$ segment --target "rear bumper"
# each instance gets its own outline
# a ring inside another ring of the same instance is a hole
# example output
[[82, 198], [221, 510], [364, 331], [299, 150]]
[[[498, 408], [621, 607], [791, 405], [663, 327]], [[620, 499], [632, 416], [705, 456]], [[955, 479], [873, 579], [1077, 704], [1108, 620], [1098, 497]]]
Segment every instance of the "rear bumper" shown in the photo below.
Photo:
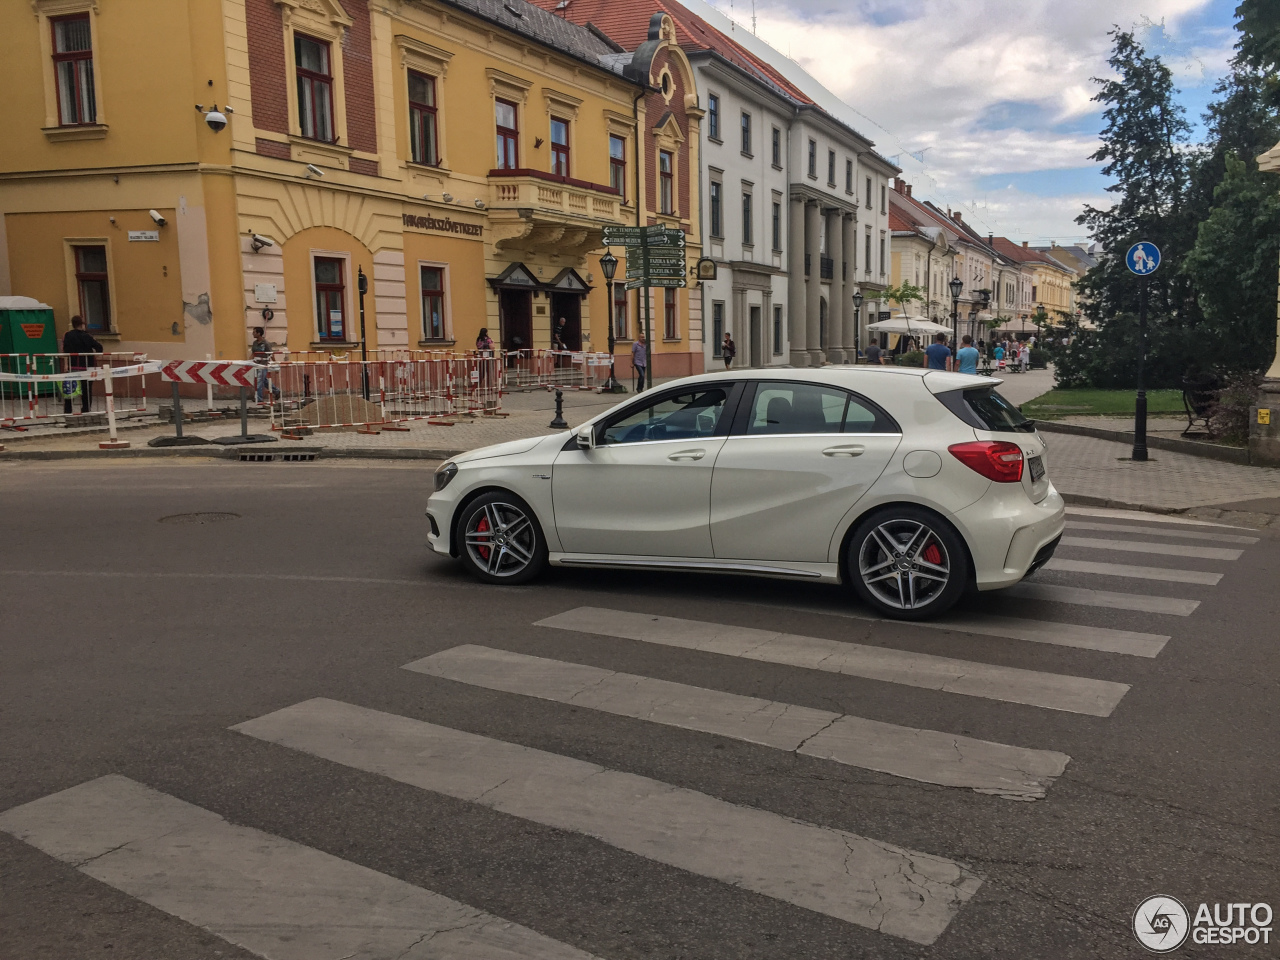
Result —
[[962, 527], [974, 561], [975, 582], [978, 590], [994, 590], [1016, 584], [1048, 561], [1062, 536], [1065, 526], [1065, 504], [1060, 494], [1051, 485], [1047, 496], [1039, 503], [1031, 504], [1020, 485], [993, 484], [987, 494], [976, 503], [957, 514], [955, 518]]

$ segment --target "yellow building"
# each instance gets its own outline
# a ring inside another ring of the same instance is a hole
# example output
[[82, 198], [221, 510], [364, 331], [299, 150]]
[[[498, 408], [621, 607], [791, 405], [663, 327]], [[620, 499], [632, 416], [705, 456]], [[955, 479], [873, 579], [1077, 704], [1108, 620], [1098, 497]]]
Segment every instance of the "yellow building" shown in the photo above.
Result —
[[1075, 317], [1074, 284], [1076, 277], [1074, 271], [1041, 252], [1036, 259], [1027, 261], [1024, 266], [1031, 269], [1031, 308], [1033, 312], [1042, 308], [1056, 323], [1062, 318]]
[[[99, 0], [32, 0], [0, 9], [0, 78], [9, 94], [0, 108], [8, 137], [0, 163], [0, 293], [35, 297], [53, 306], [60, 333], [78, 312], [108, 349], [137, 350], [168, 359], [243, 358], [253, 325], [265, 325], [268, 339], [291, 349], [349, 352], [361, 338], [359, 275], [368, 277], [364, 324], [368, 347], [472, 348], [482, 326], [506, 349], [550, 346], [553, 322], [565, 318], [564, 339], [570, 347], [603, 350], [616, 297], [599, 276], [602, 226], [638, 223], [654, 205], [660, 153], [675, 156], [679, 211], [662, 219], [695, 230], [697, 120], [696, 92], [660, 39], [640, 64], [588, 29], [575, 26], [523, 0], [174, 0], [147, 4]], [[657, 345], [657, 353], [694, 354], [700, 319], [679, 291], [678, 337]], [[680, 88], [655, 130], [645, 118], [645, 92], [663, 91], [662, 72]]]

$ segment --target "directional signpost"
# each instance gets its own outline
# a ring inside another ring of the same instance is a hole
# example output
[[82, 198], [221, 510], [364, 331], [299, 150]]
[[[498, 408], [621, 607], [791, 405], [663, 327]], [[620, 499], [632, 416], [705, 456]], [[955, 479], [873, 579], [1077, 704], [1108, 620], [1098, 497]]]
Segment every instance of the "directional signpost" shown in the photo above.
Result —
[[1126, 265], [1131, 272], [1140, 278], [1139, 327], [1139, 348], [1137, 372], [1137, 394], [1135, 408], [1134, 442], [1131, 457], [1133, 461], [1144, 462], [1148, 460], [1147, 439], [1147, 402], [1144, 380], [1146, 342], [1147, 279], [1160, 266], [1161, 256], [1159, 248], [1149, 241], [1141, 241], [1132, 245], [1126, 253]]
[[[644, 323], [646, 351], [652, 357], [652, 342], [650, 308], [648, 289], [652, 287], [678, 288], [687, 286], [687, 267], [685, 257], [685, 235], [683, 231], [660, 225], [630, 227], [614, 226], [604, 228], [603, 239], [606, 245], [622, 245], [626, 251], [626, 290], [643, 289]], [[647, 386], [652, 387], [652, 362], [646, 365]]]

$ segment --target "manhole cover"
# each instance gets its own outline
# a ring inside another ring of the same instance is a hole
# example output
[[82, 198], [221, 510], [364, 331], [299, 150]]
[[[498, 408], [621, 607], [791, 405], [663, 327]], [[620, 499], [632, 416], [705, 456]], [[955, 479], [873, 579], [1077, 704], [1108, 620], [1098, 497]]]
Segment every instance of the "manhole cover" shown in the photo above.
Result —
[[203, 512], [199, 513], [188, 513], [168, 516], [161, 518], [159, 522], [183, 524], [205, 524], [238, 519], [240, 515], [228, 512]]

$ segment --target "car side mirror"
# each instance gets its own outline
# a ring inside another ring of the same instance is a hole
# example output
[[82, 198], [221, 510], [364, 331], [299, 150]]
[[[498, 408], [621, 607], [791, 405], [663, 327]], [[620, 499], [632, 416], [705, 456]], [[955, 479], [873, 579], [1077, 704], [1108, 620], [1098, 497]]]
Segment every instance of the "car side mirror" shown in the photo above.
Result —
[[595, 434], [594, 427], [590, 424], [579, 427], [575, 435], [579, 447], [584, 450], [589, 450], [595, 448]]

